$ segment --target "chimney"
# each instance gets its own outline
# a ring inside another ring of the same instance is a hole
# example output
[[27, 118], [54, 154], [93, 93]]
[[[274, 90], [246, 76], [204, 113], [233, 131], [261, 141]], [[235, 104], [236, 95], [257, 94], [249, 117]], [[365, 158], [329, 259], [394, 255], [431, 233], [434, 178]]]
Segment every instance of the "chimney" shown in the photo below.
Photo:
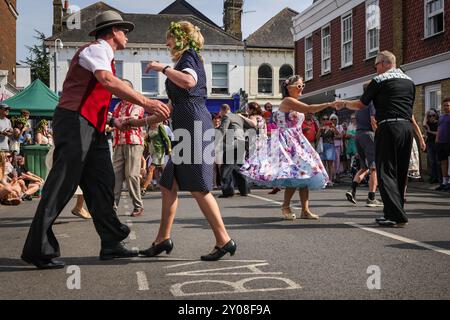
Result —
[[235, 37], [242, 40], [242, 30], [241, 23], [243, 8], [243, 0], [224, 0], [224, 10], [223, 19], [225, 32], [226, 32]]
[[52, 30], [53, 35], [57, 34], [61, 32], [62, 32], [62, 1], [60, 0], [53, 0], [53, 32]]
[[63, 11], [62, 9], [63, 14], [63, 18], [67, 17], [70, 13], [69, 14], [69, 9], [70, 5], [68, 0], [65, 0], [64, 2]]

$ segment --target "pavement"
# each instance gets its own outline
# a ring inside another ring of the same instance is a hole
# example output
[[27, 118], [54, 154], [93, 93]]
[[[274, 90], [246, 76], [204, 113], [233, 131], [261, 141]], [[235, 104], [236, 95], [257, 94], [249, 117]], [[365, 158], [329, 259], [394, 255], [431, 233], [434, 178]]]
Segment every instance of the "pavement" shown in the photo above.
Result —
[[[175, 247], [170, 255], [164, 254], [156, 258], [139, 258], [99, 261], [100, 242], [92, 222], [75, 217], [69, 211], [75, 199], [64, 209], [53, 228], [60, 243], [62, 256], [67, 265], [65, 269], [53, 270], [38, 270], [20, 260], [20, 255], [38, 200], [27, 202], [17, 207], [0, 206], [0, 299], [117, 300], [232, 300], [236, 301], [255, 300], [321, 300], [348, 299], [352, 300], [409, 299], [450, 299], [450, 193], [440, 193], [427, 189], [428, 184], [410, 183], [406, 208], [411, 221], [405, 229], [380, 228], [374, 222], [374, 218], [382, 215], [382, 208], [371, 209], [364, 206], [368, 189], [358, 189], [358, 205], [351, 205], [344, 196], [348, 186], [342, 185], [329, 189], [311, 192], [311, 209], [321, 217], [319, 221], [284, 221], [279, 207], [284, 194], [268, 195], [268, 189], [253, 190], [251, 196], [217, 199], [228, 231], [238, 246], [236, 255], [217, 262], [200, 262], [200, 256], [211, 251], [214, 245], [213, 234], [194, 200], [188, 193], [180, 193], [179, 207], [172, 234]], [[119, 207], [119, 218], [133, 230], [125, 244], [135, 250], [149, 247], [158, 231], [162, 198], [158, 192], [151, 192], [144, 197], [145, 214], [134, 219], [128, 215], [132, 210], [131, 200], [124, 194]], [[293, 205], [298, 207], [299, 202], [296, 194]]]

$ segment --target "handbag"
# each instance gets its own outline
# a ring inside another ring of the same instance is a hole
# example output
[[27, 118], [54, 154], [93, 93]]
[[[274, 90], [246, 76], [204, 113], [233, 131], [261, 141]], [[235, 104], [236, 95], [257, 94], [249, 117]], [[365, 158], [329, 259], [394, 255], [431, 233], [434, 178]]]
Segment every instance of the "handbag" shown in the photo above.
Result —
[[317, 144], [316, 151], [319, 153], [323, 153], [323, 139], [324, 138], [320, 137]]

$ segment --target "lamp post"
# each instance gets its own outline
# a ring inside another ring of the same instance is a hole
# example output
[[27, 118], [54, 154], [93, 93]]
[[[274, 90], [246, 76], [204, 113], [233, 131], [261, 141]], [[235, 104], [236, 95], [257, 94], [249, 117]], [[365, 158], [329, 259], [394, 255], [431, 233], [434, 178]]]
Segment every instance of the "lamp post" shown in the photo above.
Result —
[[63, 49], [63, 44], [62, 40], [58, 38], [54, 42], [54, 83], [55, 93], [58, 94], [57, 85], [57, 61], [58, 49]]

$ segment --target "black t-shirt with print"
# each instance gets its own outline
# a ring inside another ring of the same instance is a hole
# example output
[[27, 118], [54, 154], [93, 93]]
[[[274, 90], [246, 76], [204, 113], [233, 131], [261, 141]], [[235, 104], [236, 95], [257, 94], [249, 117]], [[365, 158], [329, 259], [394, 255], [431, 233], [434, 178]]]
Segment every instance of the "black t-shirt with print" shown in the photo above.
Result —
[[376, 110], [376, 120], [379, 122], [388, 119], [400, 118], [407, 119], [411, 119], [413, 114], [413, 106], [415, 99], [415, 85], [413, 81], [399, 69], [393, 69], [385, 73], [377, 76], [373, 79], [364, 93], [360, 100], [364, 104], [368, 106], [372, 100]]

